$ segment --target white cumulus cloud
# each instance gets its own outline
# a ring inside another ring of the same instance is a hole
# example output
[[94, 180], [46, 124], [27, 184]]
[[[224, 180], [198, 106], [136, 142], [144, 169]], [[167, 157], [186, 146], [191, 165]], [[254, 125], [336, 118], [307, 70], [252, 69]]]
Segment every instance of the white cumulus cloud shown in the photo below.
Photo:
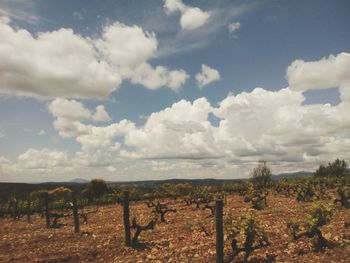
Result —
[[128, 26], [118, 22], [116, 22], [103, 28], [102, 38], [96, 39], [95, 42], [97, 48], [103, 55], [106, 60], [110, 61], [113, 65], [120, 66], [134, 67], [143, 63], [153, 56], [158, 44], [155, 34], [150, 32], [144, 32], [143, 29], [138, 26]]
[[39, 33], [35, 36], [24, 29], [15, 29], [9, 25], [9, 19], [0, 19], [0, 58], [0, 92], [22, 96], [28, 96], [41, 98], [64, 97], [80, 97], [84, 98], [97, 97], [101, 98], [105, 97], [118, 87], [121, 82], [121, 78], [108, 63], [100, 60], [96, 51], [89, 40], [74, 33], [73, 30], [63, 28], [55, 31]]
[[196, 74], [195, 78], [197, 82], [197, 85], [201, 88], [205, 86], [214, 81], [216, 81], [220, 79], [220, 75], [219, 71], [204, 64], [203, 64], [201, 69], [203, 70], [201, 72]]
[[188, 30], [192, 30], [200, 27], [204, 25], [209, 19], [212, 13], [204, 11], [200, 9], [201, 8], [188, 6], [183, 3], [182, 0], [165, 0], [164, 4], [164, 8], [167, 14], [172, 14], [176, 12], [180, 12], [181, 13], [180, 24], [182, 29]]
[[102, 105], [100, 105], [96, 107], [96, 110], [92, 117], [92, 118], [94, 121], [103, 122], [110, 121], [111, 119], [111, 118], [105, 109], [106, 108]]
[[214, 147], [211, 132], [211, 126], [207, 118], [212, 109], [210, 104], [204, 97], [196, 100], [192, 103], [188, 101], [182, 100], [165, 109], [162, 111], [151, 114], [143, 128], [135, 129], [131, 129], [126, 135], [125, 140], [125, 144], [135, 149], [131, 154], [132, 157], [145, 158], [203, 158], [209, 156], [215, 155]]
[[164, 87], [168, 87], [173, 90], [177, 91], [186, 81], [188, 76], [184, 70], [171, 70], [163, 66], [151, 66], [147, 61], [155, 56], [155, 52], [157, 51], [158, 43], [155, 34], [151, 32], [143, 31], [143, 29], [135, 25], [133, 26], [127, 26], [118, 22], [104, 28], [102, 38], [95, 41], [97, 47], [102, 53], [105, 60], [110, 62], [115, 67], [121, 75], [123, 79], [128, 79], [134, 84], [139, 84], [149, 89], [155, 90]]
[[[256, 88], [250, 92], [245, 92], [235, 95], [229, 95], [217, 104], [213, 105], [205, 98], [200, 98], [193, 101], [181, 100], [160, 111], [150, 114], [144, 125], [137, 126], [133, 121], [125, 120], [102, 126], [83, 123], [92, 118], [91, 112], [79, 101], [58, 99], [47, 105], [54, 118], [54, 127], [62, 137], [70, 137], [80, 144], [81, 148], [70, 156], [67, 152], [44, 149], [30, 149], [13, 161], [0, 157], [0, 173], [7, 175], [31, 175], [35, 173], [58, 174], [71, 169], [75, 175], [89, 171], [105, 174], [113, 173], [124, 176], [122, 171], [127, 171], [126, 179], [145, 179], [149, 176], [146, 171], [152, 171], [152, 176], [158, 176], [162, 178], [176, 177], [220, 177], [231, 178], [248, 176], [251, 170], [259, 159], [267, 160], [274, 173], [292, 171], [313, 170], [319, 165], [338, 157], [350, 161], [350, 122], [349, 105], [344, 99], [349, 91], [346, 70], [337, 64], [336, 69], [330, 68], [334, 77], [331, 83], [328, 78], [317, 77], [317, 87], [326, 87], [330, 85], [341, 85], [341, 103], [335, 106], [324, 104], [304, 105], [303, 90], [315, 87], [306, 76], [290, 74], [290, 86], [273, 92], [263, 88]], [[314, 69], [315, 62], [299, 62], [299, 74], [316, 73], [321, 69]], [[343, 53], [327, 60], [332, 61], [339, 57], [347, 58], [347, 54]], [[218, 119], [218, 124], [211, 122], [212, 114]], [[323, 66], [324, 61], [322, 58], [319, 62]], [[292, 82], [297, 77], [300, 81]], [[70, 109], [67, 113], [62, 108]]]
[[0, 18], [0, 80], [0, 93], [46, 99], [59, 97], [64, 98], [105, 98], [114, 91], [118, 89], [123, 80], [129, 80], [133, 83], [142, 85], [150, 89], [158, 89], [164, 87], [177, 90], [182, 86], [188, 77], [185, 71], [180, 69], [171, 70], [163, 66], [151, 66], [148, 61], [155, 55], [158, 45], [154, 32], [145, 32], [142, 28], [135, 25], [129, 26], [116, 22], [103, 28], [103, 32], [100, 38], [83, 37], [68, 28], [62, 28], [54, 31], [40, 32], [35, 35], [24, 29], [13, 28], [10, 24], [10, 20], [6, 18]]
[[69, 160], [68, 156], [66, 152], [51, 150], [45, 148], [40, 150], [31, 148], [25, 152], [18, 157], [17, 165], [21, 166], [22, 168], [31, 169], [44, 169], [62, 167], [69, 165]]
[[154, 68], [150, 65], [146, 63], [143, 63], [132, 71], [130, 75], [130, 81], [135, 84], [141, 84], [149, 89], [154, 90], [159, 88], [163, 86], [166, 86], [175, 91], [178, 91], [183, 84], [185, 83], [189, 76], [184, 70], [175, 70], [169, 71], [166, 67], [158, 66]]
[[310, 89], [324, 89], [334, 87], [339, 87], [342, 101], [345, 102], [350, 102], [350, 53], [341, 53], [336, 56], [331, 55], [327, 58], [323, 58], [318, 61], [306, 62], [302, 60], [296, 60], [287, 68], [287, 78], [291, 89], [304, 91]]
[[81, 121], [79, 120], [87, 119], [91, 117], [91, 113], [82, 103], [75, 100], [71, 100], [59, 98], [58, 98], [54, 100], [49, 104], [49, 110], [53, 115], [58, 117], [67, 119]]

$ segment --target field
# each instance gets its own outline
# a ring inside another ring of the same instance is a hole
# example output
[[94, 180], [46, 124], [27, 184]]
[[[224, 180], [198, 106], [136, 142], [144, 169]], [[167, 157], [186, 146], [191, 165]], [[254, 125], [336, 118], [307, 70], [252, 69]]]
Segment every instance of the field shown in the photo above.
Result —
[[[8, 218], [0, 219], [0, 262], [215, 262], [215, 218], [208, 209], [196, 209], [195, 204], [187, 205], [180, 196], [177, 200], [163, 198], [160, 202], [167, 203], [169, 208], [175, 208], [176, 212], [166, 214], [166, 222], [156, 224], [154, 229], [142, 232], [139, 239], [141, 244], [136, 248], [125, 247], [124, 240], [123, 207], [119, 205], [106, 205], [100, 206], [97, 212], [89, 215], [87, 223], [80, 223], [80, 233], [74, 233], [74, 226], [72, 217], [61, 218], [62, 227], [56, 228], [46, 228], [45, 219], [36, 214], [32, 216], [32, 223], [28, 223], [25, 216], [17, 220]], [[294, 241], [287, 229], [287, 221], [292, 218], [302, 222], [306, 220], [314, 202], [297, 202], [294, 197], [285, 197], [271, 191], [267, 198], [267, 207], [261, 210], [253, 210], [255, 217], [265, 229], [269, 240], [269, 245], [254, 250], [249, 257], [249, 262], [349, 262], [350, 254], [350, 228], [343, 225], [349, 220], [350, 211], [340, 205], [333, 205], [332, 200], [321, 200], [322, 204], [332, 204], [332, 217], [329, 223], [322, 227], [322, 233], [328, 241], [329, 246], [316, 252], [312, 238], [303, 237]], [[224, 216], [231, 212], [234, 217], [246, 214], [252, 210], [250, 204], [244, 201], [244, 197], [237, 194], [228, 194], [224, 207]], [[148, 208], [145, 201], [130, 202], [130, 216], [135, 215], [142, 226], [146, 225], [152, 218], [152, 208]], [[231, 250], [229, 241], [225, 237], [225, 256], [229, 255]], [[243, 253], [233, 260], [238, 263], [243, 261]], [[243, 243], [242, 238], [238, 238], [239, 243]], [[93, 210], [94, 206], [87, 209]]]

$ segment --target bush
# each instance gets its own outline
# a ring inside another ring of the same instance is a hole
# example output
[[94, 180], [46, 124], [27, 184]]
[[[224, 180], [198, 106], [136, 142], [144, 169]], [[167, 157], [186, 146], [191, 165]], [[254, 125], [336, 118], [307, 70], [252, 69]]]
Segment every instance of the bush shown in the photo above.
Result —
[[265, 188], [270, 185], [271, 181], [271, 172], [270, 168], [266, 165], [266, 161], [260, 161], [258, 166], [255, 168], [254, 169], [252, 173], [252, 182], [254, 186], [255, 189], [260, 189]]
[[98, 198], [107, 193], [109, 188], [108, 187], [107, 183], [102, 179], [93, 179], [89, 184], [82, 192], [83, 197], [84, 197], [88, 198], [89, 202], [92, 202], [94, 198]]
[[332, 162], [329, 162], [327, 166], [321, 165], [319, 167], [314, 174], [315, 177], [325, 177], [329, 176], [336, 177], [341, 177], [345, 176], [346, 170], [348, 165], [346, 161], [344, 160], [340, 160], [339, 158]]

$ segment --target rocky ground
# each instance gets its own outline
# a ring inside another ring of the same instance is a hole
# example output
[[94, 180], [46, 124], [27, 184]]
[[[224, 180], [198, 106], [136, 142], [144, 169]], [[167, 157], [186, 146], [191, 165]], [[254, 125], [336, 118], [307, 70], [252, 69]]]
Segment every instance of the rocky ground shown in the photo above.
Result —
[[[167, 223], [158, 223], [153, 230], [141, 233], [140, 240], [142, 246], [137, 249], [124, 247], [124, 231], [122, 209], [120, 205], [100, 207], [96, 213], [89, 215], [88, 223], [81, 225], [81, 231], [78, 235], [74, 233], [73, 219], [69, 217], [61, 220], [62, 227], [55, 229], [45, 229], [45, 220], [37, 215], [33, 216], [31, 225], [27, 222], [25, 217], [16, 222], [10, 219], [0, 219], [0, 262], [147, 262], [215, 262], [215, 224], [214, 219], [209, 210], [195, 209], [194, 205], [188, 206], [179, 199], [177, 201], [165, 200], [170, 208], [175, 208], [178, 212], [166, 214]], [[331, 247], [318, 252], [315, 251], [312, 239], [304, 237], [294, 242], [288, 233], [286, 226], [288, 220], [294, 218], [300, 221], [305, 221], [313, 203], [298, 203], [293, 199], [269, 194], [268, 199], [268, 207], [260, 211], [255, 211], [257, 217], [265, 228], [269, 238], [270, 245], [266, 247], [255, 250], [249, 258], [249, 262], [350, 262], [350, 227], [345, 227], [344, 223], [349, 220], [350, 211], [339, 206], [334, 206], [332, 219], [330, 223], [322, 228], [322, 232], [330, 243]], [[244, 202], [242, 196], [230, 195], [224, 208], [226, 214], [230, 212], [234, 215], [241, 215], [247, 213], [250, 209], [250, 205]], [[152, 217], [151, 212], [152, 208], [148, 208], [145, 202], [130, 203], [131, 216], [135, 215], [143, 225], [148, 223]], [[227, 256], [230, 251], [229, 241], [226, 240], [225, 252]], [[239, 262], [243, 260], [243, 255], [239, 255], [234, 262]], [[332, 203], [330, 200], [323, 203]]]

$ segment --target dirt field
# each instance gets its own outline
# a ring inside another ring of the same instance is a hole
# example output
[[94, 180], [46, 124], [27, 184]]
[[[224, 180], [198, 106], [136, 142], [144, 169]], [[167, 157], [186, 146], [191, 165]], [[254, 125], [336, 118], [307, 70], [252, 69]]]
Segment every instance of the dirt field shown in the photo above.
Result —
[[[122, 210], [120, 205], [101, 207], [98, 212], [89, 216], [87, 224], [81, 224], [81, 230], [80, 234], [74, 234], [73, 218], [66, 218], [60, 221], [65, 225], [58, 229], [45, 229], [45, 219], [34, 215], [32, 224], [28, 224], [25, 217], [17, 221], [6, 219], [0, 219], [0, 262], [215, 262], [215, 224], [209, 210], [195, 209], [194, 205], [188, 206], [180, 200], [174, 201], [166, 200], [169, 207], [178, 209], [176, 213], [170, 213], [166, 215], [167, 223], [158, 223], [153, 231], [142, 232], [140, 240], [144, 247], [139, 249], [128, 248], [124, 247], [124, 232]], [[269, 238], [271, 245], [254, 251], [249, 258], [249, 262], [350, 262], [350, 227], [344, 228], [344, 222], [349, 220], [350, 211], [338, 206], [334, 207], [331, 223], [322, 228], [322, 232], [327, 239], [331, 241], [332, 247], [315, 253], [312, 239], [305, 238], [295, 241], [289, 236], [286, 227], [288, 219], [295, 218], [300, 221], [305, 221], [310, 210], [312, 203], [297, 203], [294, 199], [268, 195], [268, 208], [256, 212], [257, 217], [264, 226]], [[249, 204], [243, 202], [243, 197], [237, 196], [229, 196], [224, 209], [226, 214], [229, 210], [235, 215], [243, 214], [250, 210]], [[130, 203], [131, 215], [136, 215], [141, 224], [146, 224], [151, 218], [151, 208], [147, 207], [145, 202]], [[226, 255], [230, 252], [228, 239], [226, 242]], [[242, 254], [235, 262], [242, 260]]]

